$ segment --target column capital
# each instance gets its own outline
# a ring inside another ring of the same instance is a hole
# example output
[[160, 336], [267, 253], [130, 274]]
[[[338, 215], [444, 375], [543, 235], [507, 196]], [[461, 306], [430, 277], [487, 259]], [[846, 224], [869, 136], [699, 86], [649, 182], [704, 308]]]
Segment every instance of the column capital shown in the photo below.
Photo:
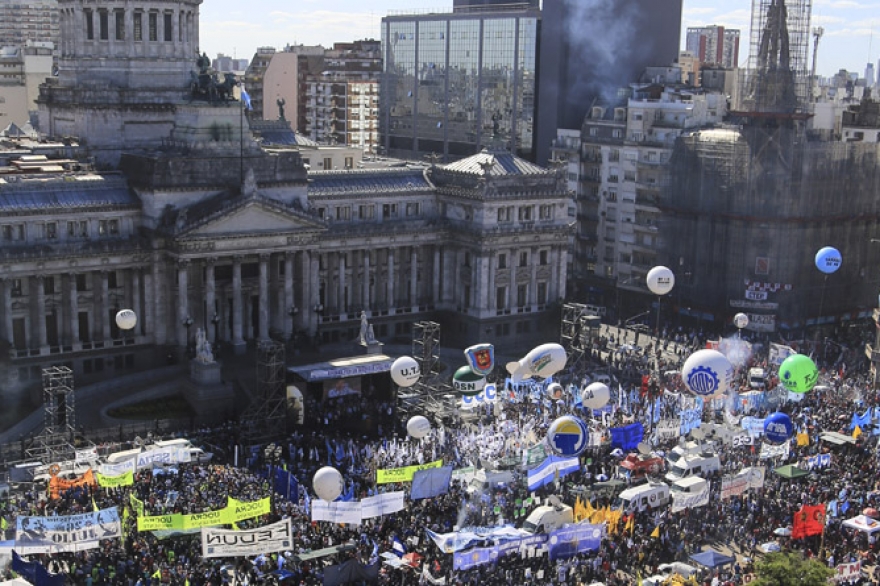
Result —
[[182, 269], [186, 269], [188, 268], [190, 264], [190, 260], [188, 259], [177, 259], [176, 265], [179, 270]]
[[243, 260], [243, 255], [239, 254], [237, 254], [232, 256], [234, 263], [240, 264]]
[[218, 259], [215, 257], [208, 257], [202, 260], [207, 267], [212, 267], [217, 263]]
[[270, 258], [271, 254], [269, 253], [260, 253], [259, 256], [259, 261], [262, 262], [268, 262]]

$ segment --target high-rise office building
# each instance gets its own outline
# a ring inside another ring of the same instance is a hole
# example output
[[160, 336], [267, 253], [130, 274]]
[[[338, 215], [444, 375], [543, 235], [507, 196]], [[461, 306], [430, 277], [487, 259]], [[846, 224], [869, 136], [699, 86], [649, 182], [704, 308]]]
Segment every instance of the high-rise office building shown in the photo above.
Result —
[[381, 87], [380, 131], [385, 152], [396, 156], [417, 157], [433, 152], [451, 159], [475, 154], [485, 145], [502, 146], [526, 158], [533, 157], [534, 98], [536, 87], [537, 49], [540, 13], [533, 2], [480, 7], [478, 2], [458, 2], [454, 13], [394, 15], [384, 17], [382, 23], [384, 69]]
[[589, 109], [598, 100], [607, 104], [618, 100], [618, 89], [638, 79], [648, 65], [672, 65], [679, 53], [682, 6], [682, 0], [594, 0], [590, 2], [579, 0], [557, 0], [543, 3], [540, 42], [540, 73], [537, 108], [536, 161], [543, 164], [548, 160], [552, 143], [558, 128], [580, 128]]
[[686, 50], [697, 56], [700, 62], [727, 68], [734, 68], [738, 66], [738, 61], [740, 34], [739, 29], [727, 29], [722, 26], [711, 25], [699, 27], [688, 27], [686, 35]]

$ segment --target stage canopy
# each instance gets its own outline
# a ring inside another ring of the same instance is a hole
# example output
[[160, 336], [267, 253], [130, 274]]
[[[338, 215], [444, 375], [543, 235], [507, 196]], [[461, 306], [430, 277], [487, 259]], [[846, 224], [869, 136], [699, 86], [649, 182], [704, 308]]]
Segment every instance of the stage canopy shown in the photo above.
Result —
[[311, 382], [317, 382], [332, 379], [338, 379], [372, 374], [389, 372], [395, 359], [383, 354], [373, 354], [335, 359], [325, 362], [299, 366], [289, 367], [288, 371], [294, 373], [306, 381]]

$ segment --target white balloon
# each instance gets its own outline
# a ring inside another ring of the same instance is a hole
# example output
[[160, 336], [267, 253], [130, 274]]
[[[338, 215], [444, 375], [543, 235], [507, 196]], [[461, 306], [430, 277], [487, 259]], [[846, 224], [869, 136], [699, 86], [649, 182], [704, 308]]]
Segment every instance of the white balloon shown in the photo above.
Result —
[[319, 469], [315, 474], [313, 478], [313, 488], [318, 497], [326, 501], [333, 501], [342, 494], [343, 488], [343, 478], [340, 472], [331, 466], [326, 466]]
[[410, 418], [406, 426], [408, 434], [412, 437], [418, 439], [427, 436], [431, 429], [430, 421], [426, 417], [419, 415]]
[[724, 394], [731, 385], [734, 375], [734, 369], [728, 358], [716, 350], [708, 349], [703, 349], [695, 352], [686, 360], [681, 371], [681, 378], [688, 390], [697, 395], [705, 397], [718, 397]]
[[611, 394], [608, 386], [601, 382], [596, 382], [587, 386], [582, 392], [581, 397], [583, 406], [593, 409], [599, 409], [605, 406], [610, 399]]
[[552, 376], [564, 368], [567, 360], [565, 349], [560, 344], [552, 343], [540, 345], [533, 349], [520, 361], [508, 363], [507, 368], [515, 382], [534, 376], [545, 378]]
[[123, 309], [118, 311], [115, 317], [116, 325], [122, 330], [131, 330], [137, 325], [137, 315], [132, 309]]
[[734, 316], [733, 323], [738, 329], [742, 329], [748, 326], [749, 322], [748, 314], [743, 313], [738, 313]]
[[670, 292], [674, 288], [675, 278], [673, 272], [668, 268], [664, 266], [656, 266], [649, 271], [646, 277], [646, 283], [649, 290], [656, 295], [664, 295]]
[[546, 391], [551, 399], [561, 399], [564, 393], [564, 389], [561, 384], [554, 382], [547, 386]]
[[417, 361], [413, 358], [409, 356], [401, 356], [395, 360], [391, 367], [391, 378], [396, 384], [402, 387], [411, 387], [418, 381], [421, 375], [420, 367]]

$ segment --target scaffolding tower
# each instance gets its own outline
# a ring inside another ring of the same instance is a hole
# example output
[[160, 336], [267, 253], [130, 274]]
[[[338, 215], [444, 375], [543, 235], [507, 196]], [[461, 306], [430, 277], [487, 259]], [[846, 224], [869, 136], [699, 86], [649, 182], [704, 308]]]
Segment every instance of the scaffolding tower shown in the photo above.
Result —
[[560, 343], [567, 353], [567, 367], [573, 374], [578, 374], [586, 368], [589, 357], [588, 352], [593, 334], [599, 326], [600, 317], [590, 314], [586, 305], [578, 303], [565, 303], [562, 309], [560, 333]]
[[421, 375], [418, 382], [411, 387], [398, 390], [398, 413], [404, 418], [419, 414], [441, 420], [456, 409], [454, 398], [449, 399], [452, 389], [449, 383], [441, 378], [440, 347], [440, 324], [430, 321], [421, 321], [413, 324], [412, 348], [412, 357], [419, 364]]
[[42, 370], [44, 429], [35, 437], [26, 451], [29, 458], [38, 459], [46, 463], [72, 459], [75, 449], [73, 444], [75, 431], [75, 398], [73, 372], [68, 366], [50, 366]]
[[285, 345], [273, 340], [263, 340], [258, 343], [256, 368], [257, 390], [253, 401], [246, 411], [242, 419], [249, 424], [242, 427], [245, 434], [254, 437], [260, 435], [268, 435], [273, 436], [284, 432], [287, 412], [286, 403]]

